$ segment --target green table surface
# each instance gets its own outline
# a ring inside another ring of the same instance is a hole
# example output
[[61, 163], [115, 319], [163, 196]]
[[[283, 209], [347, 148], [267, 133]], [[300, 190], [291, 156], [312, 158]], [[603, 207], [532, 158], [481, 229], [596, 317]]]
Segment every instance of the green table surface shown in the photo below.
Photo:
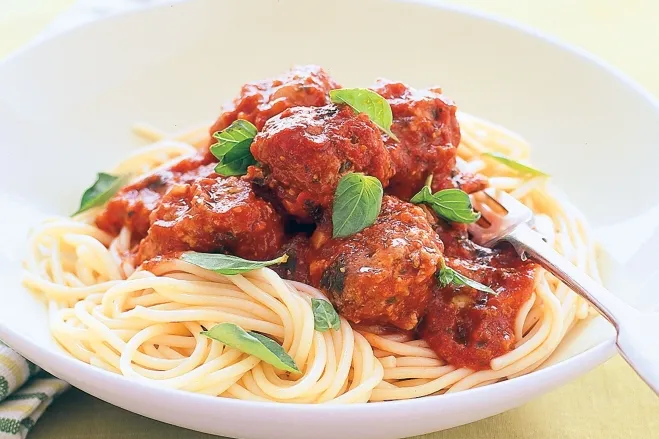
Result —
[[[585, 376], [522, 407], [482, 421], [445, 431], [422, 436], [423, 439], [504, 438], [659, 438], [659, 399], [647, 389], [620, 357], [616, 357]], [[519, 21], [589, 50], [624, 71], [655, 94], [659, 96], [659, 0], [453, 0], [449, 2], [474, 8]], [[52, 405], [30, 434], [30, 439], [71, 439], [158, 438], [197, 439], [214, 437], [163, 424], [120, 409], [73, 389], [61, 397]], [[0, 0], [0, 57], [24, 43], [48, 24], [56, 14], [70, 6], [73, 0]]]

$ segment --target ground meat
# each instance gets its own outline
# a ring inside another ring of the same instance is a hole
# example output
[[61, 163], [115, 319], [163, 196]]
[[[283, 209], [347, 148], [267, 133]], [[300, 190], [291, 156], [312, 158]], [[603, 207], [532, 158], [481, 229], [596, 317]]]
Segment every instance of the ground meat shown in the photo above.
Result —
[[202, 178], [187, 184], [176, 184], [169, 190], [150, 217], [151, 225], [147, 235], [139, 245], [136, 258], [137, 264], [156, 256], [178, 251], [191, 250], [202, 252], [224, 252], [252, 260], [266, 260], [275, 256], [284, 242], [284, 229], [283, 222], [270, 203], [256, 197], [249, 182], [233, 177], [221, 177], [213, 174], [212, 178]]
[[488, 369], [492, 359], [502, 355], [513, 349], [516, 342], [514, 331], [515, 319], [521, 307], [531, 296], [534, 284], [535, 264], [529, 261], [522, 261], [513, 248], [505, 244], [495, 249], [484, 248], [469, 241], [465, 225], [455, 225], [438, 230], [445, 246], [444, 254], [447, 265], [464, 275], [491, 288], [499, 294], [496, 296], [467, 287], [448, 286], [443, 288], [436, 287], [426, 314], [419, 328], [419, 333], [436, 353], [450, 364], [457, 367], [466, 367], [476, 370]]
[[329, 105], [322, 107], [296, 107], [288, 109], [268, 121], [251, 145], [251, 152], [261, 166], [248, 169], [248, 178], [256, 183], [270, 188], [280, 201], [287, 212], [302, 221], [311, 222], [320, 218], [323, 211], [331, 206], [335, 190], [341, 177], [350, 172], [363, 172], [379, 179], [386, 187], [392, 174], [388, 153], [385, 147], [379, 130], [365, 114], [357, 114], [348, 106]]
[[310, 238], [305, 234], [301, 233], [296, 235], [286, 243], [278, 254], [278, 256], [285, 254], [289, 255], [286, 263], [275, 265], [270, 267], [280, 276], [283, 278], [309, 284], [309, 274], [308, 259], [310, 244]]
[[434, 193], [443, 189], [458, 188], [469, 194], [483, 190], [489, 186], [488, 178], [481, 174], [460, 171], [455, 167], [450, 178], [441, 175], [436, 179], [433, 178], [432, 187], [432, 192]]
[[391, 129], [398, 138], [399, 142], [387, 137], [386, 143], [395, 173], [388, 188], [387, 192], [400, 198], [407, 200], [420, 190], [429, 174], [433, 174], [435, 183], [441, 186], [446, 180], [450, 180], [456, 163], [456, 150], [460, 140], [460, 130], [456, 114], [456, 107], [451, 100], [442, 95], [440, 89], [416, 90], [401, 83], [379, 80], [372, 89], [388, 100], [392, 108], [393, 122]]
[[234, 121], [238, 119], [244, 119], [254, 124], [260, 130], [267, 120], [288, 108], [296, 106], [322, 106], [330, 103], [328, 94], [330, 90], [341, 87], [321, 68], [313, 65], [297, 66], [282, 76], [253, 83], [245, 84], [242, 88], [239, 96], [223, 108], [223, 112], [211, 128], [210, 133], [225, 129]]
[[422, 208], [386, 195], [383, 199], [381, 212], [375, 224], [354, 235], [341, 239], [331, 239], [331, 222], [327, 221], [320, 225], [312, 237], [309, 259], [311, 284], [320, 288], [329, 298], [342, 315], [353, 323], [392, 326], [402, 329], [413, 329], [421, 318], [431, 297], [431, 290], [436, 281], [434, 275], [441, 256], [443, 245]]
[[183, 158], [168, 168], [148, 174], [136, 182], [124, 187], [111, 198], [102, 212], [96, 217], [96, 225], [103, 230], [114, 235], [118, 234], [123, 227], [130, 229], [135, 240], [139, 240], [145, 236], [150, 225], [149, 215], [159, 204], [164, 194], [176, 183], [188, 183], [212, 174], [216, 163], [215, 159], [202, 153], [194, 156]]

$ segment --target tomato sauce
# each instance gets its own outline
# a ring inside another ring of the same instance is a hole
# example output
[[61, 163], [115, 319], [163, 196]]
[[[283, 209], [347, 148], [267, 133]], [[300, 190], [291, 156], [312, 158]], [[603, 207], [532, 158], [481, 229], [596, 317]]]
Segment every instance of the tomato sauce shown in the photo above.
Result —
[[[183, 251], [226, 253], [253, 260], [269, 259], [287, 253], [288, 263], [273, 268], [283, 277], [315, 285], [325, 292], [339, 312], [354, 324], [375, 327], [380, 331], [404, 331], [405, 336], [420, 335], [440, 357], [456, 367], [468, 367], [477, 370], [489, 368], [491, 360], [515, 348], [515, 322], [520, 309], [530, 299], [534, 284], [535, 264], [521, 260], [511, 247], [483, 248], [470, 241], [465, 224], [448, 225], [424, 207], [406, 202], [423, 186], [428, 176], [433, 176], [432, 192], [456, 186], [471, 194], [488, 186], [484, 176], [461, 172], [456, 168], [456, 155], [461, 136], [454, 104], [436, 88], [419, 91], [398, 82], [380, 81], [372, 88], [389, 102], [394, 117], [391, 129], [399, 141], [390, 138], [363, 113], [359, 114], [346, 105], [332, 105], [328, 92], [339, 87], [320, 66], [297, 67], [277, 78], [246, 84], [213, 125], [211, 133], [225, 128], [238, 118], [251, 121], [259, 131], [250, 148], [258, 164], [250, 167], [244, 177], [222, 177], [213, 172], [218, 160], [207, 150], [148, 175], [118, 191], [95, 220], [99, 228], [116, 236], [125, 226], [133, 233], [132, 261], [146, 269]], [[332, 238], [332, 208], [337, 184], [348, 172], [361, 172], [379, 179], [385, 191], [380, 212], [375, 223], [345, 238]], [[452, 269], [496, 291], [495, 296], [466, 286], [439, 286], [436, 274], [443, 261]]]
[[530, 298], [533, 291], [535, 266], [531, 261], [522, 261], [511, 246], [504, 244], [493, 250], [479, 246], [469, 240], [464, 226], [458, 225], [438, 233], [445, 245], [444, 256], [447, 265], [462, 274], [493, 289], [498, 295], [493, 295], [464, 286], [456, 287], [452, 285], [442, 288], [436, 285], [433, 299], [430, 303], [423, 321], [419, 327], [419, 333], [439, 356], [455, 367], [466, 367], [476, 370], [489, 369], [491, 360], [512, 350], [515, 344], [515, 321], [520, 309]]

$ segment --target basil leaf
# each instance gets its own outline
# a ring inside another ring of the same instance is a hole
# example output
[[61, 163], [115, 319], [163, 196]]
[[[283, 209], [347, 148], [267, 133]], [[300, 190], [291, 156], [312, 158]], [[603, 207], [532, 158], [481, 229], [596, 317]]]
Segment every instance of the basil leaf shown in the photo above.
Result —
[[330, 329], [339, 330], [340, 326], [340, 319], [338, 314], [330, 302], [326, 300], [313, 298], [311, 300], [311, 305], [314, 317], [314, 329], [320, 332], [324, 332]]
[[493, 159], [507, 166], [512, 169], [517, 171], [521, 174], [529, 176], [536, 176], [549, 177], [549, 174], [546, 173], [530, 166], [517, 161], [497, 152], [488, 152], [481, 155], [483, 155]]
[[234, 275], [262, 268], [267, 266], [284, 263], [288, 260], [288, 256], [285, 254], [278, 258], [267, 261], [252, 261], [229, 255], [192, 252], [186, 252], [181, 255], [180, 259], [204, 269], [212, 271], [219, 274], [228, 275]]
[[432, 202], [433, 196], [429, 186], [425, 185], [421, 190], [410, 199], [410, 202], [415, 204], [428, 203]]
[[417, 204], [423, 203], [427, 204], [440, 216], [451, 222], [464, 223], [468, 224], [477, 221], [480, 217], [480, 213], [474, 211], [468, 194], [459, 189], [448, 189], [442, 190], [432, 195], [430, 189], [426, 184], [416, 195], [411, 198], [410, 202]]
[[332, 217], [333, 229], [333, 237], [338, 238], [349, 236], [362, 230], [375, 222], [380, 212], [383, 193], [382, 183], [376, 178], [359, 173], [349, 173], [342, 177], [335, 192]]
[[484, 285], [465, 276], [447, 266], [443, 266], [440, 270], [437, 275], [440, 286], [445, 287], [451, 284], [458, 286], [467, 286], [496, 296], [498, 294], [488, 286]]
[[91, 208], [105, 204], [117, 191], [127, 183], [129, 176], [116, 176], [101, 172], [97, 174], [97, 178], [93, 185], [86, 189], [82, 196], [79, 209], [72, 215], [76, 215], [85, 211]]
[[213, 133], [213, 137], [219, 141], [212, 145], [211, 145], [209, 149], [216, 158], [220, 159], [233, 147], [246, 140], [251, 140], [257, 135], [257, 130], [255, 126], [248, 121], [239, 119], [235, 121], [228, 127], [224, 130]]
[[229, 176], [244, 175], [247, 171], [248, 167], [257, 163], [250, 150], [252, 139], [246, 140], [235, 145], [220, 159], [220, 163], [216, 166], [215, 171], [217, 173], [224, 176]]
[[219, 141], [210, 147], [210, 152], [221, 162], [215, 167], [215, 172], [224, 176], [229, 176], [244, 175], [250, 165], [256, 164], [256, 161], [252, 155], [250, 149], [253, 140], [257, 133], [257, 129], [254, 125], [247, 121], [238, 119], [223, 131], [218, 131], [212, 135]]
[[361, 88], [354, 88], [352, 89], [339, 89], [331, 90], [329, 94], [331, 101], [336, 104], [344, 104], [348, 105], [358, 113], [364, 113], [368, 115], [372, 122], [376, 125], [390, 137], [398, 142], [398, 138], [390, 130], [393, 120], [393, 115], [390, 105], [387, 100], [372, 90]]
[[291, 372], [300, 372], [294, 361], [286, 352], [281, 345], [270, 338], [258, 333], [250, 331], [249, 332], [234, 324], [225, 322], [217, 325], [207, 331], [200, 332], [201, 334], [245, 353], [252, 355], [273, 366], [279, 369]]

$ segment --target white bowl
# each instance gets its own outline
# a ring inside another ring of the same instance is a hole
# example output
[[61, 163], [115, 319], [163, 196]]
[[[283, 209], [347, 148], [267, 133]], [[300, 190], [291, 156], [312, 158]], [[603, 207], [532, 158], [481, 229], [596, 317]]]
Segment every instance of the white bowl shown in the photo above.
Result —
[[[464, 110], [495, 121], [521, 133], [534, 144], [534, 159], [589, 217], [594, 227], [606, 227], [605, 248], [611, 254], [605, 270], [611, 287], [622, 285], [620, 265], [633, 262], [637, 282], [647, 281], [658, 261], [647, 225], [656, 226], [650, 207], [659, 204], [659, 180], [656, 168], [659, 139], [659, 106], [638, 87], [591, 57], [516, 26], [447, 7], [386, 1], [326, 1], [234, 2], [209, 0], [169, 5], [100, 22], [76, 30], [18, 54], [0, 65], [0, 207], [2, 214], [0, 265], [0, 337], [38, 365], [85, 391], [118, 406], [155, 419], [204, 432], [244, 438], [395, 438], [420, 434], [464, 424], [511, 409], [590, 370], [614, 354], [614, 331], [599, 318], [575, 328], [545, 368], [523, 377], [463, 392], [406, 401], [342, 406], [318, 406], [244, 402], [152, 387], [86, 365], [65, 355], [49, 337], [44, 306], [20, 286], [20, 264], [29, 228], [47, 214], [72, 212], [82, 189], [92, 180], [96, 171], [110, 167], [137, 143], [127, 128], [135, 121], [144, 119], [168, 130], [216, 117], [221, 103], [235, 95], [243, 82], [279, 74], [295, 63], [316, 63], [325, 66], [345, 86], [367, 86], [379, 75], [421, 86], [438, 83]], [[631, 287], [626, 282], [622, 293], [651, 290]], [[635, 296], [636, 303], [647, 303], [647, 297]]]

